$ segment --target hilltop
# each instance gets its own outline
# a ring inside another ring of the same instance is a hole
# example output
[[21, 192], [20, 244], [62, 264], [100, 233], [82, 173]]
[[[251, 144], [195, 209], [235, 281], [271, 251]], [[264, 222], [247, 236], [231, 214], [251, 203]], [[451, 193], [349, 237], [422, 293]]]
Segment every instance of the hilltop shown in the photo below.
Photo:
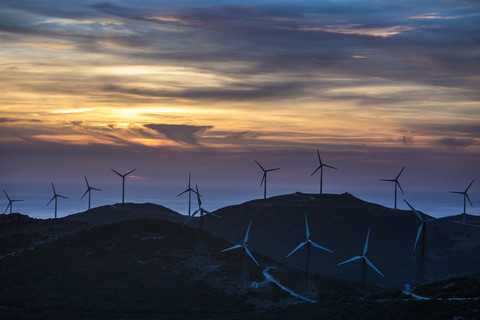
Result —
[[[480, 265], [480, 229], [443, 220], [427, 223], [425, 268], [420, 274], [417, 270], [420, 248], [413, 250], [419, 224], [416, 216], [410, 211], [391, 209], [359, 199], [348, 193], [319, 195], [296, 193], [259, 200], [255, 200], [214, 211], [223, 218], [207, 216], [205, 225], [208, 231], [217, 236], [233, 242], [241, 240], [250, 219], [253, 219], [249, 244], [252, 249], [292, 267], [303, 269], [305, 265], [305, 251], [301, 249], [286, 260], [285, 256], [301, 242], [305, 240], [305, 229], [304, 214], [307, 214], [312, 240], [335, 252], [332, 254], [312, 248], [311, 272], [343, 278], [352, 281], [360, 281], [361, 265], [354, 263], [341, 266], [336, 266], [340, 262], [361, 254], [368, 229], [371, 229], [368, 257], [385, 275], [385, 279], [372, 272], [367, 271], [367, 278], [370, 283], [387, 288], [399, 288], [406, 283], [422, 283], [455, 276], [473, 276]], [[427, 219], [432, 217], [423, 215]]]

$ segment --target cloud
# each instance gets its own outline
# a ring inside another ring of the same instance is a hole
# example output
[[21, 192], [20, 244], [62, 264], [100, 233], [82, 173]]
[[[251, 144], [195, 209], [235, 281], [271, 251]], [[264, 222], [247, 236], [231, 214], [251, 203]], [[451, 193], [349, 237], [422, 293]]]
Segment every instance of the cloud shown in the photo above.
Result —
[[42, 122], [42, 120], [34, 119], [22, 119], [16, 118], [0, 117], [0, 123], [10, 123], [27, 122]]
[[82, 126], [83, 122], [84, 121], [71, 121], [70, 123], [75, 126]]
[[243, 131], [239, 132], [233, 133], [229, 135], [228, 134], [228, 138], [237, 139], [252, 139], [256, 138], [260, 136], [260, 133], [255, 132], [251, 131]]
[[408, 18], [411, 19], [428, 20], [447, 19], [457, 19], [461, 17], [457, 16], [442, 16], [438, 13], [425, 13], [416, 16], [412, 16]]
[[359, 24], [352, 24], [348, 25], [329, 25], [318, 27], [313, 27], [301, 26], [296, 29], [302, 31], [317, 31], [351, 35], [381, 37], [385, 38], [400, 34], [406, 31], [411, 31], [416, 29], [410, 26], [388, 26], [370, 27]]
[[476, 140], [469, 138], [461, 138], [445, 137], [438, 140], [439, 144], [444, 146], [456, 148], [465, 148], [470, 146], [474, 144]]
[[204, 132], [213, 128], [213, 126], [204, 126], [182, 125], [160, 124], [145, 124], [144, 126], [150, 129], [152, 129], [164, 135], [168, 138], [176, 142], [181, 143], [192, 145], [199, 145], [198, 139], [200, 135], [204, 133]]

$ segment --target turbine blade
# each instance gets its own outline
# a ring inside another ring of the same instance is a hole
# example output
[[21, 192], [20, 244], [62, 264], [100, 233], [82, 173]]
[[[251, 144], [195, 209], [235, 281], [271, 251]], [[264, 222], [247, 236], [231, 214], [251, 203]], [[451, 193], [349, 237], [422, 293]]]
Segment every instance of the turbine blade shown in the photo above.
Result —
[[221, 252], [225, 252], [231, 250], [238, 249], [236, 248], [240, 248], [243, 246], [241, 245], [235, 245], [233, 246], [223, 250], [221, 250]]
[[370, 232], [370, 228], [369, 227], [368, 231], [364, 247], [363, 251], [363, 255], [364, 257], [367, 252], [368, 250], [368, 245]]
[[317, 150], [317, 154], [320, 165], [321, 168], [322, 164], [321, 158], [319, 152], [318, 148]]
[[336, 265], [338, 266], [354, 261], [355, 261], [363, 258], [360, 256], [356, 256], [352, 258], [342, 262]]
[[416, 248], [418, 241], [423, 229], [424, 223], [425, 222], [422, 222], [418, 229], [417, 234], [416, 240], [414, 246], [414, 250], [415, 252]]
[[383, 277], [385, 277], [373, 264], [367, 257], [364, 257], [366, 263], [372, 268], [379, 274]]
[[56, 191], [53, 183], [52, 181], [52, 186], [53, 192], [56, 196]]
[[10, 201], [5, 210], [4, 213], [6, 213], [9, 208], [12, 204], [12, 202]]
[[280, 168], [275, 168], [273, 169], [269, 169], [265, 171], [267, 172], [275, 171], [280, 169], [282, 168]]
[[415, 214], [419, 219], [422, 223], [424, 221], [422, 216], [421, 216], [419, 212], [417, 212], [404, 198], [404, 201], [410, 208]]
[[331, 253], [332, 253], [334, 252], [326, 248], [321, 246], [310, 240], [308, 241], [312, 244], [311, 245], [315, 247]]
[[253, 256], [247, 247], [244, 246], [244, 248], [246, 252], [257, 265], [258, 267], [259, 265], [259, 264], [255, 258]]
[[266, 179], [266, 172], [264, 172], [260, 185], [261, 187]]
[[467, 199], [471, 206], [472, 208], [473, 206], [473, 205], [467, 193], [465, 193], [465, 195]]
[[97, 188], [90, 188], [91, 190], [102, 191], [104, 190]]
[[315, 169], [315, 171], [309, 176], [312, 176], [323, 166], [319, 165], [321, 166], [317, 167], [317, 169]]
[[113, 169], [111, 169], [112, 171], [121, 177], [123, 177], [121, 174]]
[[402, 193], [403, 195], [404, 193], [404, 192], [399, 182], [397, 181], [394, 182], [398, 185], [398, 186], [400, 189]]
[[189, 221], [190, 223], [190, 219], [191, 221], [194, 215], [195, 214], [199, 211], [197, 210], [198, 211], [194, 211], [196, 212], [190, 216], [187, 218], [187, 219], [183, 224], [184, 227]]
[[84, 175], [85, 180], [86, 182], [87, 188], [90, 188], [86, 175]]
[[302, 247], [308, 242], [306, 241], [301, 243], [300, 243], [296, 248], [289, 253], [286, 257], [287, 258], [291, 255], [296, 251]]
[[252, 220], [250, 218], [250, 220], [247, 230], [246, 234], [244, 238], [243, 245], [245, 245], [248, 241], [249, 233], [251, 225]]
[[307, 218], [306, 214], [305, 213], [305, 219], [306, 235], [306, 239], [309, 240], [310, 236], [310, 232], [309, 230]]
[[55, 194], [47, 204], [47, 207], [56, 197], [56, 196]]
[[85, 196], [90, 190], [91, 189], [87, 189], [81, 198], [81, 201]]
[[189, 191], [188, 189], [184, 191], [177, 195], [177, 197], [180, 196]]
[[472, 181], [469, 185], [465, 190], [465, 193], [468, 191], [472, 184], [473, 184], [474, 180], [472, 180]]
[[404, 166], [396, 177], [395, 181], [396, 180], [398, 180], [398, 179], [404, 170], [405, 168], [405, 166]]
[[135, 169], [134, 169], [130, 171], [123, 175], [126, 176], [130, 174], [135, 171], [137, 170]]
[[200, 208], [202, 203], [200, 198], [200, 194], [198, 190], [198, 186], [196, 183], [196, 188], [197, 200], [199, 208]]
[[8, 195], [5, 190], [3, 190], [8, 200], [11, 201], [10, 197]]
[[260, 164], [257, 160], [254, 160], [261, 169], [261, 170], [265, 172], [265, 170]]
[[464, 192], [454, 191], [450, 191], [450, 193], [460, 194], [464, 194]]
[[68, 197], [60, 195], [57, 195], [58, 197], [66, 199], [70, 199]]
[[207, 215], [211, 215], [218, 218], [221, 218], [221, 216], [211, 212], [204, 209], [201, 209], [201, 211]]
[[394, 182], [397, 180], [391, 179], [380, 179], [380, 181], [386, 181], [390, 182]]
[[332, 168], [333, 169], [337, 169], [337, 168], [329, 165], [323, 164], [324, 167]]

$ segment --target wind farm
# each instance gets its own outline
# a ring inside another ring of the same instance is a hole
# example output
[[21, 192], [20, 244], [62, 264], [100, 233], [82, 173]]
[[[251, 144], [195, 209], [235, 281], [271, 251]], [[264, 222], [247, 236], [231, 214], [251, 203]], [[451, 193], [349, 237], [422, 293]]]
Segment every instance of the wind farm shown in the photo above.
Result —
[[157, 1], [39, 1], [0, 1], [0, 151], [0, 204], [5, 211], [0, 215], [0, 319], [97, 319], [101, 320], [152, 319], [246, 320], [253, 319], [379, 319], [480, 319], [480, 184], [474, 182], [480, 175], [480, 42], [480, 5], [475, 1], [425, 1], [406, 2], [372, 1]]

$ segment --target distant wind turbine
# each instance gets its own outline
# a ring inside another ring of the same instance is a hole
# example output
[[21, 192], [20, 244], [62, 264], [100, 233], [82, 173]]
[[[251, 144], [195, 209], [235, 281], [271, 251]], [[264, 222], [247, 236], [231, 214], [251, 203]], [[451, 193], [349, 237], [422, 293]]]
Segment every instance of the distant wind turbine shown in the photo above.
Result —
[[84, 175], [85, 180], [87, 187], [87, 189], [81, 198], [82, 199], [84, 198], [87, 193], [88, 193], [88, 210], [92, 209], [91, 208], [91, 191], [93, 190], [98, 191], [102, 191], [101, 189], [90, 187], [89, 183], [88, 182], [86, 175]]
[[57, 195], [54, 185], [52, 181], [53, 196], [49, 202], [47, 203], [47, 207], [54, 199], [55, 201], [55, 219], [57, 219], [57, 201], [59, 197], [62, 198], [67, 199], [69, 198], [58, 194]]
[[395, 186], [395, 190], [394, 205], [394, 209], [397, 209], [397, 185], [402, 193], [403, 194], [404, 194], [403, 189], [402, 189], [400, 184], [398, 180], [400, 176], [405, 168], [404, 166], [396, 177], [395, 179], [380, 179], [381, 181], [385, 181], [394, 182]]
[[191, 174], [189, 174], [188, 187], [186, 190], [177, 195], [177, 197], [184, 194], [188, 192], [189, 200], [188, 211], [188, 215], [190, 218], [191, 214], [191, 192], [196, 193], [196, 191], [191, 188]]
[[184, 223], [183, 225], [185, 226], [197, 213], [200, 213], [200, 231], [203, 231], [203, 218], [204, 214], [207, 215], [211, 215], [220, 218], [222, 217], [211, 212], [206, 210], [202, 207], [202, 203], [200, 198], [201, 196], [198, 190], [198, 185], [196, 185], [196, 189], [195, 192], [197, 196], [197, 200], [199, 209], [198, 209], [190, 216], [188, 218]]
[[365, 293], [366, 273], [366, 265], [370, 266], [376, 272], [383, 277], [384, 277], [383, 273], [380, 272], [367, 257], [368, 245], [370, 232], [369, 228], [368, 231], [364, 247], [362, 256], [356, 256], [352, 258], [337, 264], [337, 266], [358, 260], [362, 260], [362, 279], [363, 289]]
[[25, 200], [19, 200], [11, 199], [8, 195], [5, 190], [3, 190], [9, 202], [4, 212], [5, 214], [10, 207], [10, 214], [12, 213], [13, 207], [13, 202], [18, 202], [23, 201]]
[[422, 215], [416, 210], [404, 199], [405, 202], [415, 214], [417, 216], [421, 223], [419, 227], [418, 227], [416, 239], [413, 250], [415, 250], [419, 239], [420, 235], [424, 235], [422, 237], [422, 251], [423, 249], [426, 235], [426, 223], [429, 222], [433, 221], [438, 220], [437, 218], [427, 219], [423, 219]]
[[305, 245], [307, 245], [306, 265], [305, 276], [307, 280], [308, 278], [309, 273], [310, 257], [310, 252], [311, 246], [321, 249], [328, 252], [333, 253], [333, 251], [321, 246], [310, 240], [310, 234], [306, 213], [305, 215], [305, 219], [306, 237], [306, 241], [305, 241], [301, 243], [285, 257], [287, 258]]
[[413, 249], [415, 251], [419, 240], [421, 235], [422, 236], [421, 240], [422, 244], [421, 249], [419, 256], [417, 269], [416, 282], [421, 283], [423, 278], [425, 264], [424, 262], [427, 249], [426, 248], [427, 236], [426, 231], [427, 233], [427, 222], [431, 222], [439, 219], [438, 218], [424, 219], [420, 213], [416, 210], [404, 199], [405, 202], [410, 208], [420, 221], [420, 226], [418, 227], [417, 234], [415, 242]]
[[124, 203], [124, 199], [125, 185], [125, 177], [127, 176], [136, 170], [137, 169], [134, 169], [124, 174], [123, 175], [113, 169], [111, 169], [111, 170], [122, 178], [122, 204]]
[[323, 167], [325, 167], [333, 169], [337, 169], [337, 168], [323, 163], [320, 156], [318, 149], [317, 152], [319, 162], [319, 166], [315, 170], [310, 176], [313, 176], [319, 169], [320, 171], [320, 194], [323, 194]]
[[467, 192], [473, 183], [474, 181], [473, 179], [472, 181], [468, 186], [463, 192], [455, 191], [450, 191], [450, 193], [462, 194], [464, 199], [463, 204], [463, 214], [462, 212], [463, 217], [463, 221], [465, 224], [466, 220], [466, 200], [468, 200], [468, 201], [472, 207], [473, 207], [472, 203], [467, 193]]
[[252, 220], [250, 220], [244, 239], [243, 243], [241, 245], [239, 244], [233, 246], [223, 250], [220, 252], [225, 252], [231, 250], [237, 249], [239, 248], [243, 248], [248, 256], [254, 261], [257, 266], [260, 266], [256, 259], [254, 258], [252, 254], [247, 247], [248, 240], [251, 224]]
[[259, 162], [255, 160], [255, 161], [259, 167], [260, 167], [263, 172], [263, 175], [260, 186], [264, 185], [264, 199], [266, 199], [267, 181], [267, 173], [273, 171], [279, 170], [280, 168], [269, 169], [265, 169], [261, 166]]

